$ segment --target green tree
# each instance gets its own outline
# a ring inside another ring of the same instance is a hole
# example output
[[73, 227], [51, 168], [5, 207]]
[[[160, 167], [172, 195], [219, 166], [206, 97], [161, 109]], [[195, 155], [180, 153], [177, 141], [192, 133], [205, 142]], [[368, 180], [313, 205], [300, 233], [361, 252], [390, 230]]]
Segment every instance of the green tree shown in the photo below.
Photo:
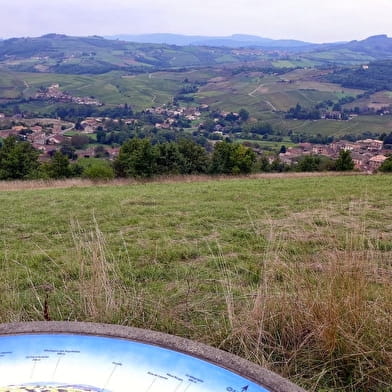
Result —
[[339, 152], [339, 156], [335, 163], [335, 169], [338, 171], [349, 171], [354, 169], [354, 163], [351, 156], [351, 152], [347, 150], [342, 150]]
[[65, 155], [70, 159], [72, 160], [76, 160], [78, 156], [77, 155], [75, 151], [75, 149], [68, 140], [66, 140], [60, 149], [61, 153]]
[[179, 174], [181, 170], [181, 166], [183, 165], [183, 157], [179, 150], [177, 143], [163, 143], [156, 146], [156, 154], [157, 172], [160, 174]]
[[297, 171], [302, 172], [308, 172], [319, 171], [320, 164], [322, 159], [318, 156], [314, 155], [308, 155], [301, 157], [301, 158], [298, 162], [296, 167]]
[[270, 166], [270, 171], [275, 172], [286, 172], [292, 169], [291, 166], [288, 165], [283, 162], [278, 158], [273, 161], [272, 162]]
[[114, 162], [114, 167], [116, 175], [122, 177], [150, 177], [154, 174], [156, 174], [156, 154], [154, 149], [148, 139], [131, 139], [125, 142], [120, 149], [118, 157]]
[[71, 138], [71, 145], [77, 149], [81, 149], [85, 147], [89, 142], [90, 140], [88, 136], [83, 134], [73, 134]]
[[82, 178], [87, 178], [94, 181], [104, 180], [108, 180], [113, 179], [115, 175], [113, 167], [111, 166], [109, 162], [101, 159], [95, 160], [90, 160], [90, 164], [85, 168], [82, 174]]
[[193, 174], [206, 173], [208, 169], [209, 163], [209, 158], [205, 148], [191, 140], [183, 138], [178, 141], [178, 150], [181, 156], [180, 174]]
[[15, 179], [24, 179], [33, 178], [38, 175], [39, 162], [38, 161], [39, 152], [32, 147], [30, 143], [18, 141], [14, 136], [9, 136], [4, 140], [0, 150], [0, 180]]
[[392, 156], [391, 156], [385, 160], [381, 165], [379, 169], [379, 171], [384, 172], [392, 172]]
[[94, 153], [94, 157], [97, 158], [108, 158], [110, 154], [109, 153], [105, 148], [104, 146], [100, 145], [96, 147], [95, 146]]
[[270, 172], [271, 170], [271, 166], [267, 156], [264, 155], [260, 158], [259, 163], [259, 170], [262, 172]]
[[61, 151], [56, 151], [49, 162], [44, 165], [44, 171], [49, 178], [60, 179], [67, 178], [72, 176], [72, 171], [70, 166], [70, 162], [68, 157], [60, 152]]
[[240, 108], [239, 115], [240, 119], [245, 122], [246, 121], [249, 119], [249, 113], [246, 109], [242, 108], [241, 110]]
[[281, 145], [279, 152], [280, 153], [284, 154], [288, 151], [287, 150], [285, 145]]
[[215, 146], [212, 158], [211, 168], [211, 172], [217, 174], [241, 174], [250, 173], [252, 170], [256, 161], [256, 155], [253, 150], [240, 144], [234, 143], [228, 143], [225, 141], [216, 143]]
[[205, 120], [202, 125], [204, 130], [205, 129], [208, 132], [212, 132], [215, 128], [216, 124], [214, 120], [208, 118], [208, 119]]

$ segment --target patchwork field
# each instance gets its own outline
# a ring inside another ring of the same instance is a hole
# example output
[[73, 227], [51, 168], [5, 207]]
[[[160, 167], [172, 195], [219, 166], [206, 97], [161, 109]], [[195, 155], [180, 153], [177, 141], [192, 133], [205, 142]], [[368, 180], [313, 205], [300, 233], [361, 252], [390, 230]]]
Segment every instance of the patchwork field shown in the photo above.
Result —
[[[132, 75], [127, 75], [123, 72], [110, 72], [100, 75], [71, 75], [47, 73], [36, 73], [0, 71], [0, 75], [4, 81], [0, 87], [0, 100], [33, 97], [39, 87], [47, 87], [57, 82], [62, 90], [76, 96], [93, 96], [107, 105], [115, 105], [127, 103], [137, 110], [141, 110], [153, 106], [161, 105], [171, 101], [180, 91], [185, 82], [202, 84], [198, 92], [193, 95], [196, 103], [208, 104], [215, 108], [237, 112], [243, 106], [255, 116], [263, 116], [267, 112], [286, 111], [298, 103], [305, 107], [310, 107], [319, 102], [327, 100], [335, 101], [346, 96], [357, 96], [363, 90], [347, 89], [335, 84], [318, 82], [316, 78], [321, 73], [310, 70], [299, 70], [278, 76], [264, 74], [260, 72], [244, 72], [234, 75], [229, 71], [222, 68], [207, 68], [170, 72], [157, 72], [148, 74]], [[23, 104], [27, 108], [34, 108], [34, 103]]]
[[341, 121], [321, 119], [322, 120], [291, 120], [276, 118], [270, 118], [268, 121], [275, 126], [282, 129], [290, 129], [296, 133], [301, 133], [309, 135], [314, 135], [319, 134], [327, 136], [332, 135], [339, 137], [348, 134], [359, 135], [365, 132], [369, 132], [381, 134], [384, 133], [390, 133], [392, 129], [392, 115], [387, 115], [385, 116], [360, 116], [347, 121]]
[[387, 107], [392, 106], [392, 93], [389, 91], [381, 91], [364, 98], [359, 99], [352, 103], [344, 105], [344, 107], [349, 109], [357, 107], [361, 108], [371, 108], [375, 110], [375, 111], [380, 110]]
[[0, 322], [49, 319], [104, 322], [148, 328], [191, 338], [235, 353], [276, 371], [311, 390], [328, 391], [387, 391], [392, 382], [392, 318], [390, 310], [392, 306], [392, 211], [390, 207], [392, 178], [388, 176], [267, 176], [262, 177], [229, 179], [188, 178], [189, 182], [167, 181], [116, 185], [78, 186], [78, 183], [36, 184], [1, 183], [0, 196], [0, 237], [0, 284], [2, 288], [0, 307]]
[[[284, 120], [284, 112], [298, 103], [305, 107], [310, 107], [321, 101], [330, 100], [336, 102], [341, 98], [348, 96], [357, 96], [363, 90], [347, 89], [333, 83], [323, 83], [317, 80], [323, 71], [307, 69], [296, 70], [282, 75], [266, 75], [259, 72], [245, 72], [233, 75], [228, 70], [206, 68], [172, 72], [159, 72], [137, 75], [126, 75], [120, 72], [111, 72], [100, 75], [67, 75], [36, 73], [23, 73], [0, 71], [2, 81], [0, 91], [0, 102], [12, 98], [28, 98], [33, 96], [39, 87], [47, 87], [54, 83], [59, 83], [62, 90], [76, 96], [92, 96], [109, 106], [127, 103], [136, 110], [141, 110], [149, 107], [161, 105], [172, 101], [185, 85], [197, 83], [200, 87], [197, 93], [187, 95], [193, 96], [195, 104], [208, 104], [213, 108], [236, 112], [245, 107], [254, 116], [269, 122], [278, 129], [287, 132], [288, 130], [309, 135], [343, 136], [349, 134], [362, 134], [366, 132], [379, 133], [389, 133], [392, 128], [391, 116], [360, 116], [349, 121], [321, 120]], [[370, 107], [376, 110], [392, 104], [390, 92], [380, 92], [368, 98], [362, 98], [344, 106], [349, 108], [360, 107]], [[51, 102], [44, 103], [33, 101], [19, 104], [21, 109], [40, 113], [46, 113], [63, 104]]]
[[245, 107], [255, 115], [261, 115], [261, 112], [272, 111], [286, 111], [293, 107], [298, 103], [305, 107], [310, 107], [321, 101], [330, 100], [336, 101], [345, 96], [355, 96], [361, 93], [361, 90], [349, 89], [345, 89], [338, 85], [329, 83], [322, 83], [316, 80], [317, 72], [306, 70], [299, 70], [279, 76], [265, 75], [261, 73], [245, 73], [234, 76], [223, 76], [209, 80], [206, 85], [202, 87], [196, 96], [201, 102], [210, 104], [214, 107], [222, 107], [226, 110], [238, 111], [238, 108]]

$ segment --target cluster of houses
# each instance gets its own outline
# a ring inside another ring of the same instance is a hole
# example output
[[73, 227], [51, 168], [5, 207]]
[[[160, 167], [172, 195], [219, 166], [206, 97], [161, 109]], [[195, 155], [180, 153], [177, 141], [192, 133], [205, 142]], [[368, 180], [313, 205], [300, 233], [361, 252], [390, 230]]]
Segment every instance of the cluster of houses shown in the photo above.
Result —
[[[53, 153], [61, 148], [65, 144], [71, 142], [71, 137], [64, 134], [68, 131], [74, 130], [74, 124], [60, 121], [62, 120], [51, 119], [51, 122], [32, 125], [14, 125], [10, 128], [0, 130], [0, 137], [5, 138], [11, 136], [21, 137], [26, 141], [30, 142], [34, 148], [41, 152], [40, 161], [47, 161]], [[89, 117], [81, 122], [82, 128], [78, 133], [81, 134], [90, 134], [95, 132], [97, 128], [103, 124], [105, 118], [97, 118]], [[94, 157], [96, 154], [95, 147], [88, 147], [85, 149], [76, 151], [79, 157]], [[119, 147], [113, 147], [105, 146], [104, 150], [107, 158], [114, 159], [119, 153]], [[0, 118], [7, 118], [1, 112]], [[134, 120], [128, 120], [127, 122]], [[117, 120], [112, 120], [116, 122]]]
[[[280, 153], [279, 157], [282, 162], [288, 164], [296, 163], [302, 156], [311, 155], [322, 155], [333, 159], [337, 159], [341, 150], [350, 151], [356, 169], [365, 172], [375, 172], [388, 157], [392, 151], [385, 149], [383, 141], [372, 139], [366, 139], [353, 142], [342, 140], [325, 145], [308, 143], [300, 143], [296, 146], [287, 148], [285, 152]], [[69, 123], [54, 119], [47, 123], [14, 125], [9, 129], [0, 130], [0, 137], [4, 138], [11, 135], [20, 136], [31, 143], [33, 147], [42, 152], [41, 159], [45, 160], [56, 150], [65, 144], [70, 142], [70, 137], [65, 135], [67, 131], [74, 130], [75, 124]], [[170, 129], [180, 117], [192, 121], [199, 119], [204, 111], [208, 110], [208, 104], [200, 107], [178, 107], [172, 108], [162, 107], [150, 108], [146, 112], [160, 115], [165, 120], [155, 124], [155, 128]], [[105, 128], [105, 118], [93, 117], [86, 117], [80, 124], [79, 132], [83, 134], [93, 134], [100, 128]], [[105, 153], [108, 158], [112, 159], [116, 157], [119, 151], [119, 147], [111, 147], [105, 146]], [[95, 156], [95, 147], [89, 147], [85, 150], [78, 150], [78, 155], [82, 157], [90, 157]], [[124, 124], [131, 124], [138, 120], [130, 118], [121, 120]], [[216, 125], [212, 133], [224, 134]], [[4, 119], [5, 115], [0, 112], [0, 119]], [[113, 122], [119, 122], [120, 120], [114, 119]], [[236, 112], [232, 114], [239, 116]]]
[[40, 89], [40, 91], [36, 93], [35, 98], [43, 100], [53, 100], [57, 102], [68, 103], [75, 103], [81, 105], [89, 105], [102, 106], [102, 103], [98, 100], [94, 98], [90, 97], [83, 97], [73, 96], [65, 92], [61, 91], [59, 84], [53, 84], [45, 89]]
[[327, 145], [321, 145], [309, 143], [301, 143], [297, 146], [288, 148], [285, 153], [280, 153], [279, 157], [281, 161], [287, 164], [291, 164], [297, 161], [301, 156], [312, 155], [322, 155], [333, 159], [337, 159], [341, 150], [350, 151], [354, 163], [357, 170], [370, 173], [376, 171], [387, 158], [388, 160], [388, 155], [391, 154], [391, 150], [385, 150], [383, 141], [372, 139], [365, 139], [354, 142], [340, 140]]
[[12, 135], [22, 137], [33, 145], [33, 147], [44, 153], [53, 150], [53, 146], [59, 146], [64, 142], [66, 138], [63, 134], [64, 132], [59, 121], [57, 121], [53, 124], [47, 125], [36, 125], [32, 126], [20, 125], [13, 125], [10, 129], [0, 130], [0, 137], [4, 138]]
[[162, 116], [165, 118], [163, 122], [156, 123], [155, 126], [158, 129], [171, 129], [176, 122], [181, 117], [187, 120], [192, 121], [196, 120], [200, 118], [202, 114], [201, 112], [209, 110], [209, 105], [202, 105], [199, 107], [184, 107], [166, 108], [166, 106], [147, 109], [146, 112], [157, 114]]

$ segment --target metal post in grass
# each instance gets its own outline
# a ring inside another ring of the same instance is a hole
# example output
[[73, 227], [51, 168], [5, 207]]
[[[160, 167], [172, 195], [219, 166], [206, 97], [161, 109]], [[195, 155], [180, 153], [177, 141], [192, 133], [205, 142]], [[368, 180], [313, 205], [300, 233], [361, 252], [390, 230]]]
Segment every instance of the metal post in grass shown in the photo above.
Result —
[[70, 322], [26, 322], [0, 325], [0, 391], [65, 391], [80, 392], [84, 391], [121, 392], [128, 391], [143, 392], [304, 392], [301, 388], [272, 372], [234, 355], [190, 340], [148, 330], [105, 324]]

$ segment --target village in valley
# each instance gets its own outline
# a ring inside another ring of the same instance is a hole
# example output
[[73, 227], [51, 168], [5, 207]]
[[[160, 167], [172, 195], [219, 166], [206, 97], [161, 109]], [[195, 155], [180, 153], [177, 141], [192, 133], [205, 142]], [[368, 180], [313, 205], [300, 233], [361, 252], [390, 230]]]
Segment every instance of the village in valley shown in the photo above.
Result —
[[48, 101], [52, 100], [57, 102], [66, 103], [75, 103], [79, 105], [89, 105], [102, 106], [101, 102], [93, 97], [82, 97], [74, 96], [68, 93], [61, 90], [59, 84], [55, 83], [46, 88], [41, 87], [37, 93], [36, 93], [34, 98], [38, 100]]
[[[78, 125], [73, 122], [50, 118], [25, 118], [19, 115], [10, 116], [0, 113], [0, 138], [5, 138], [12, 135], [21, 140], [27, 141], [41, 153], [39, 158], [42, 162], [47, 161], [52, 157], [55, 151], [66, 151], [68, 147], [74, 150], [73, 159], [98, 157], [113, 160], [117, 157], [120, 149], [120, 144], [116, 143], [107, 144], [100, 144], [96, 134], [108, 134], [118, 127], [141, 128], [140, 116], [126, 118], [88, 117], [79, 120]], [[355, 170], [370, 173], [376, 172], [381, 165], [391, 154], [391, 150], [385, 147], [383, 141], [371, 138], [355, 141], [337, 140], [327, 144], [319, 144], [307, 142], [301, 142], [286, 148], [283, 141], [279, 151], [265, 150], [255, 142], [245, 142], [260, 156], [265, 156], [270, 164], [277, 160], [288, 166], [293, 166], [302, 158], [309, 155], [327, 157], [335, 161], [342, 150], [349, 151], [355, 165]], [[211, 146], [221, 140], [232, 140], [233, 135], [218, 119], [232, 118], [237, 121], [240, 117], [239, 113], [216, 111], [212, 122], [209, 115], [210, 109], [208, 105], [192, 106], [188, 107], [180, 106], [164, 105], [147, 109], [142, 113], [152, 118], [153, 124], [149, 124], [155, 133], [170, 131], [178, 135], [189, 136], [182, 127], [183, 123], [192, 124], [193, 137], [203, 135]], [[99, 106], [100, 102], [91, 98], [80, 98], [61, 92], [58, 85], [52, 85], [48, 89], [37, 93], [37, 98], [48, 99], [53, 99], [60, 102], [73, 102], [82, 105], [89, 104]], [[153, 120], [159, 119], [159, 123]]]
[[279, 157], [282, 162], [288, 164], [292, 164], [302, 156], [311, 155], [322, 155], [333, 159], [337, 159], [341, 150], [350, 151], [356, 170], [363, 172], [372, 173], [378, 170], [384, 161], [388, 159], [388, 155], [390, 151], [383, 148], [383, 141], [372, 139], [365, 139], [352, 142], [343, 140], [337, 141], [327, 145], [314, 144], [310, 143], [300, 143], [295, 147], [288, 147], [285, 153], [280, 153]]

